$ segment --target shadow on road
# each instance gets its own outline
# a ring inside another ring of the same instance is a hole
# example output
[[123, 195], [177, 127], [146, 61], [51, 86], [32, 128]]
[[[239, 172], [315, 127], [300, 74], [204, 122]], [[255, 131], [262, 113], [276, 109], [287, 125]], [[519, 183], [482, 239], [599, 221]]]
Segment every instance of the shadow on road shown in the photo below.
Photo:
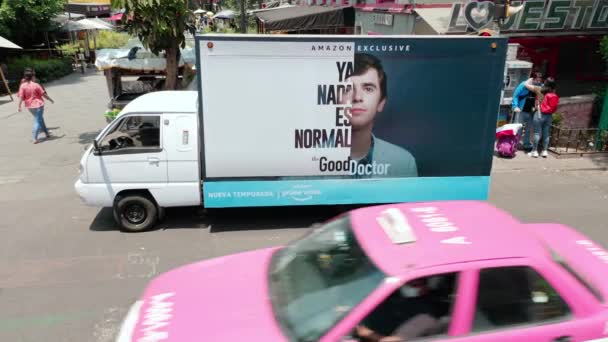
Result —
[[[160, 222], [153, 231], [157, 230], [178, 229], [203, 229], [210, 228], [210, 233], [218, 233], [245, 230], [258, 230], [308, 227], [315, 223], [319, 223], [338, 215], [348, 210], [356, 208], [355, 206], [320, 206], [286, 207], [240, 208], [206, 209], [197, 206], [192, 207], [166, 208], [166, 218]], [[112, 208], [103, 208], [98, 213], [89, 227], [90, 231], [119, 231], [118, 225], [113, 220]]]
[[592, 155], [590, 158], [594, 164], [606, 170], [608, 169], [608, 154], [599, 154], [597, 155]]
[[0, 106], [5, 104], [12, 103], [18, 103], [18, 100], [15, 100], [16, 96], [16, 94], [13, 94], [13, 100], [10, 99], [10, 97], [6, 96], [6, 98], [0, 98]]
[[42, 141], [42, 142], [46, 142], [49, 141], [58, 140], [63, 138], [67, 135], [63, 134], [59, 136], [55, 135], [51, 135], [51, 136], [47, 138], [43, 138]]
[[345, 207], [341, 206], [306, 206], [304, 207], [280, 207], [246, 208], [206, 209], [207, 216], [206, 219], [211, 228], [211, 233], [219, 233], [229, 231], [275, 229], [308, 227], [315, 223], [320, 223], [345, 211]]
[[86, 145], [92, 143], [95, 138], [99, 133], [101, 131], [92, 131], [90, 132], [86, 132], [79, 134], [78, 139], [78, 143], [82, 145]]
[[119, 230], [113, 218], [112, 209], [110, 208], [102, 208], [93, 220], [89, 228], [92, 231], [114, 231]]

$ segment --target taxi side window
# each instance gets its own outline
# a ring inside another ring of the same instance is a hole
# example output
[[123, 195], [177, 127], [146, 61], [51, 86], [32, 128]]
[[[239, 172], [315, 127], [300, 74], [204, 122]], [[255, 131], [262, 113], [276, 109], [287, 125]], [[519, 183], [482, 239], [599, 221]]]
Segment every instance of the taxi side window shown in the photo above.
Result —
[[536, 324], [563, 318], [571, 312], [567, 305], [557, 292], [546, 280], [530, 267], [519, 267], [505, 267], [484, 269], [480, 271], [479, 287], [475, 315], [473, 325], [473, 331], [477, 332], [508, 327], [513, 325], [526, 324]]
[[388, 297], [381, 303], [356, 326], [353, 336], [357, 341], [375, 341], [379, 340], [402, 341], [410, 341], [414, 339], [447, 334], [451, 320], [451, 316], [456, 296], [457, 273], [446, 273], [412, 280], [408, 282]]

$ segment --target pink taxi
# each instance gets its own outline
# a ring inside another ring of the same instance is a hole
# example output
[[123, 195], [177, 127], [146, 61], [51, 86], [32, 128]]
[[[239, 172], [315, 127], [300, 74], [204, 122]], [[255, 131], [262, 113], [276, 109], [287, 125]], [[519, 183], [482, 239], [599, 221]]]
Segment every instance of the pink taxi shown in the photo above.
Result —
[[404, 341], [435, 340], [476, 342], [481, 341], [608, 341], [608, 253], [595, 242], [568, 227], [557, 224], [525, 224], [484, 202], [454, 201], [373, 206], [354, 210], [326, 222], [300, 239], [285, 246], [237, 254], [187, 265], [164, 274], [152, 281], [141, 298], [131, 308], [121, 328], [118, 341], [152, 342], [157, 341], [262, 341]]

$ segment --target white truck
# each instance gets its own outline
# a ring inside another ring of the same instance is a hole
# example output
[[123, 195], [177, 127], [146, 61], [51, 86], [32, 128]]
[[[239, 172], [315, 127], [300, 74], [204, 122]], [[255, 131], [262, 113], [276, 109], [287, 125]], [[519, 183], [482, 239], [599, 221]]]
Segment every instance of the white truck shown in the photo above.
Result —
[[159, 91], [146, 94], [130, 102], [112, 122], [102, 130], [81, 158], [80, 175], [74, 187], [86, 205], [113, 208], [116, 221], [124, 231], [143, 231], [154, 226], [167, 207], [203, 205], [208, 208], [301, 205], [364, 204], [433, 200], [485, 200], [488, 194], [494, 140], [507, 46], [506, 39], [497, 37], [333, 36], [204, 35], [196, 37], [198, 91]]

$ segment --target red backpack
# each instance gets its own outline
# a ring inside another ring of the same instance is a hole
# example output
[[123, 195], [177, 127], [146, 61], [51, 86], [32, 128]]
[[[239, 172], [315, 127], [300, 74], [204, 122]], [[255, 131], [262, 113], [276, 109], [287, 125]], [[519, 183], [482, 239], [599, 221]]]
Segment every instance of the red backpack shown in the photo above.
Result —
[[547, 93], [544, 97], [540, 107], [541, 113], [546, 114], [554, 114], [557, 109], [559, 102], [559, 97], [557, 94], [553, 93]]

